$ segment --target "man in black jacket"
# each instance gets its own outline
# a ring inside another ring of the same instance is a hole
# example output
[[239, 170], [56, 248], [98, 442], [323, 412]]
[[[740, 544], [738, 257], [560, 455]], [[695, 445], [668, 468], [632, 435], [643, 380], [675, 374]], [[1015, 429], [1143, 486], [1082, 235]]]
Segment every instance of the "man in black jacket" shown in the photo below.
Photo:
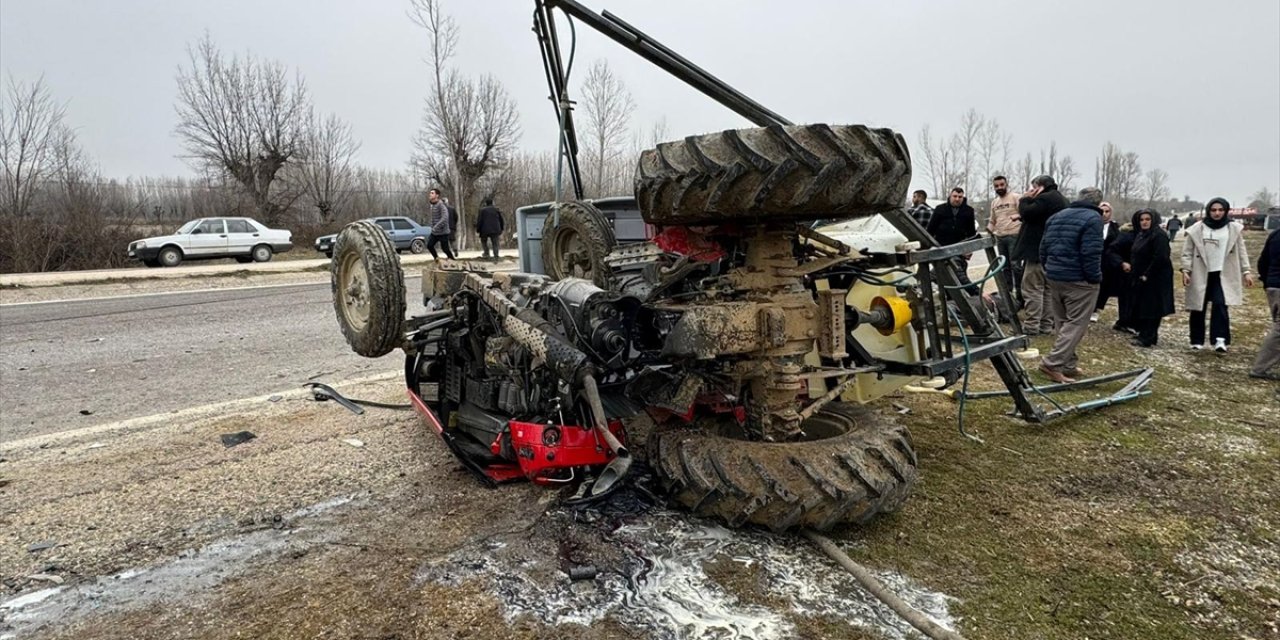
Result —
[[1040, 246], [1048, 219], [1067, 206], [1066, 198], [1060, 193], [1052, 176], [1042, 175], [1033, 179], [1031, 187], [1019, 200], [1018, 217], [1022, 224], [1014, 250], [1013, 259], [1025, 261], [1022, 285], [1026, 314], [1022, 324], [1027, 335], [1051, 334], [1054, 330], [1049, 309], [1049, 296], [1044, 269], [1040, 262]]
[[1257, 356], [1248, 375], [1253, 378], [1280, 380], [1280, 373], [1274, 373], [1270, 370], [1280, 365], [1280, 229], [1271, 232], [1257, 261], [1258, 273], [1264, 285], [1273, 324], [1269, 333], [1264, 339]]
[[[967, 199], [962, 188], [956, 187], [951, 190], [947, 202], [935, 207], [928, 221], [927, 230], [938, 242], [941, 247], [958, 243], [976, 236], [976, 218], [974, 209], [967, 204]], [[969, 255], [952, 259], [957, 270], [960, 284], [968, 285], [971, 281], [967, 275]], [[975, 286], [969, 293], [978, 294]]]
[[1057, 332], [1052, 351], [1042, 359], [1040, 370], [1055, 382], [1066, 383], [1081, 375], [1076, 349], [1088, 329], [1090, 314], [1096, 301], [1102, 277], [1103, 229], [1101, 208], [1102, 194], [1098, 188], [1091, 187], [1081, 190], [1079, 200], [1054, 215], [1048, 222], [1040, 245], [1039, 262], [1047, 280], [1052, 311]]
[[[483, 252], [483, 259], [499, 260], [499, 238], [504, 229], [504, 222], [500, 210], [493, 206], [492, 198], [485, 198], [484, 207], [480, 209], [477, 216], [475, 228], [480, 238]], [[492, 246], [492, 255], [489, 253]]]

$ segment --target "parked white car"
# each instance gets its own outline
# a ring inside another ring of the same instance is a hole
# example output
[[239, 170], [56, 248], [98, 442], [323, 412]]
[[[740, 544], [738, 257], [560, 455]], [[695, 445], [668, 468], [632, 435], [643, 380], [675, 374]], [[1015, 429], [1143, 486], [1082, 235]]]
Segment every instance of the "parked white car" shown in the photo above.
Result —
[[200, 218], [188, 222], [171, 235], [146, 238], [130, 243], [127, 256], [140, 260], [149, 267], [176, 266], [183, 261], [232, 257], [241, 263], [269, 261], [274, 253], [286, 252], [292, 249], [291, 232], [287, 230], [270, 229], [253, 219], [238, 217]]

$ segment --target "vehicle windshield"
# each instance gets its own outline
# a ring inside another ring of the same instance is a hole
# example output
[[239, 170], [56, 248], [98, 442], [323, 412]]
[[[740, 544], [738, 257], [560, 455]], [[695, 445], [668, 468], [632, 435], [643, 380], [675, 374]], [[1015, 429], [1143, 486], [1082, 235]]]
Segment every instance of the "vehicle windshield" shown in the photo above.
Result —
[[192, 232], [202, 221], [202, 219], [196, 219], [186, 223], [175, 232], [175, 235], [188, 234]]

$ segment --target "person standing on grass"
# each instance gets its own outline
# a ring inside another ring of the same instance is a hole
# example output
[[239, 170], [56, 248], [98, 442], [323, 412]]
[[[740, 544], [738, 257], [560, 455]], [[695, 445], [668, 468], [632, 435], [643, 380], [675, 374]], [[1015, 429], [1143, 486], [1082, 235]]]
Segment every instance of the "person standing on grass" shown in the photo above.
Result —
[[1180, 261], [1183, 283], [1185, 287], [1185, 306], [1190, 313], [1189, 328], [1191, 350], [1202, 350], [1205, 345], [1205, 317], [1207, 308], [1212, 304], [1209, 331], [1213, 350], [1219, 353], [1226, 353], [1231, 342], [1230, 323], [1228, 307], [1242, 305], [1243, 297], [1241, 282], [1247, 287], [1252, 287], [1253, 281], [1243, 236], [1243, 225], [1228, 218], [1229, 204], [1224, 198], [1212, 198], [1207, 205], [1205, 217], [1187, 230]]
[[1090, 314], [1095, 305], [1102, 276], [1103, 227], [1101, 210], [1102, 192], [1094, 186], [1081, 190], [1078, 200], [1048, 219], [1040, 247], [1039, 261], [1043, 269], [1057, 332], [1052, 351], [1041, 361], [1040, 370], [1053, 381], [1060, 383], [1073, 382], [1084, 373], [1078, 365], [1077, 348], [1088, 328]]
[[1280, 230], [1270, 232], [1257, 263], [1259, 276], [1264, 284], [1272, 322], [1270, 331], [1263, 341], [1249, 374], [1251, 378], [1266, 379], [1280, 381], [1280, 372], [1271, 372], [1280, 365]]
[[447, 198], [441, 198], [448, 212], [449, 227], [448, 236], [446, 240], [446, 245], [450, 247], [451, 251], [457, 251], [459, 239], [457, 233], [458, 222], [459, 220], [456, 208], [452, 206]]
[[1129, 274], [1132, 283], [1129, 295], [1132, 321], [1139, 334], [1131, 342], [1136, 346], [1149, 348], [1157, 345], [1160, 324], [1164, 317], [1175, 313], [1173, 286], [1174, 271], [1171, 260], [1170, 237], [1160, 227], [1160, 216], [1154, 209], [1143, 209], [1134, 214], [1133, 223], [1136, 231], [1133, 243]]
[[1043, 175], [1033, 178], [1031, 188], [1020, 197], [1018, 207], [1018, 220], [1022, 223], [1014, 251], [1014, 259], [1024, 262], [1021, 289], [1025, 303], [1025, 318], [1022, 324], [1027, 335], [1049, 334], [1054, 330], [1049, 305], [1049, 294], [1045, 277], [1045, 270], [1041, 263], [1041, 243], [1048, 220], [1066, 207], [1067, 203], [1052, 176]]
[[429, 192], [429, 219], [431, 232], [427, 242], [427, 249], [435, 260], [439, 259], [436, 249], [437, 244], [441, 244], [445, 255], [451, 260], [455, 258], [449, 244], [449, 212], [441, 197], [440, 191], [433, 187]]
[[1180, 231], [1183, 225], [1181, 219], [1176, 216], [1171, 216], [1166, 224], [1166, 228], [1170, 241], [1176, 240], [1178, 232]]
[[996, 239], [996, 247], [999, 253], [1006, 261], [1005, 273], [1010, 283], [1010, 291], [1015, 300], [1014, 310], [1020, 309], [1022, 298], [1021, 286], [1022, 270], [1022, 262], [1013, 258], [1013, 251], [1022, 225], [1018, 217], [1018, 204], [1020, 196], [1009, 191], [1007, 178], [1003, 176], [995, 176], [992, 181], [996, 197], [990, 201], [990, 212], [986, 228]]
[[912, 206], [908, 209], [908, 213], [923, 227], [928, 227], [933, 210], [927, 203], [927, 193], [923, 190], [915, 190], [912, 195]]
[[[1113, 330], [1124, 333], [1137, 334], [1137, 329], [1133, 326], [1132, 311], [1128, 294], [1131, 287], [1130, 274], [1131, 268], [1131, 250], [1138, 231], [1132, 221], [1119, 227], [1119, 233], [1114, 242], [1110, 244], [1104, 256], [1104, 284], [1108, 277], [1116, 278], [1123, 293], [1117, 297], [1118, 315], [1116, 322], [1112, 326]], [[1117, 275], [1109, 276], [1108, 269], [1113, 269]]]
[[1117, 261], [1111, 250], [1121, 234], [1119, 225], [1113, 220], [1113, 213], [1111, 205], [1107, 202], [1102, 202], [1099, 206], [1102, 211], [1103, 221], [1103, 249], [1104, 253], [1103, 264], [1103, 277], [1094, 311], [1090, 318], [1090, 322], [1097, 322], [1100, 313], [1104, 308], [1109, 298], [1115, 297], [1122, 316], [1126, 306], [1125, 294], [1127, 291], [1128, 277], [1122, 267], [1123, 261]]
[[[977, 233], [975, 210], [968, 204], [962, 187], [956, 187], [951, 190], [947, 201], [934, 209], [926, 229], [938, 242], [940, 246], [953, 245], [975, 237]], [[970, 285], [971, 281], [968, 276], [968, 262], [972, 254], [951, 258], [952, 263], [957, 271], [958, 281], [960, 285]], [[967, 287], [968, 291], [976, 296], [979, 292], [976, 287]]]

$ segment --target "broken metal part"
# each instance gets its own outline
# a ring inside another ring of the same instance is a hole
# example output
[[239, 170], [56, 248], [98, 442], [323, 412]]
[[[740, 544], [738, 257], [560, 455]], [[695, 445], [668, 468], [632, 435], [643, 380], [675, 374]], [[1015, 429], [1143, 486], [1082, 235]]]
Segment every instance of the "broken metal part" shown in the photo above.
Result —
[[843, 289], [829, 289], [818, 292], [818, 311], [819, 317], [818, 352], [822, 357], [840, 360], [848, 356], [845, 346], [845, 339], [846, 329], [844, 308], [847, 291]]
[[360, 406], [348, 399], [331, 387], [325, 384], [316, 382], [309, 382], [302, 385], [312, 389], [313, 396], [316, 401], [320, 401], [333, 400], [357, 415], [363, 415], [366, 411]]

